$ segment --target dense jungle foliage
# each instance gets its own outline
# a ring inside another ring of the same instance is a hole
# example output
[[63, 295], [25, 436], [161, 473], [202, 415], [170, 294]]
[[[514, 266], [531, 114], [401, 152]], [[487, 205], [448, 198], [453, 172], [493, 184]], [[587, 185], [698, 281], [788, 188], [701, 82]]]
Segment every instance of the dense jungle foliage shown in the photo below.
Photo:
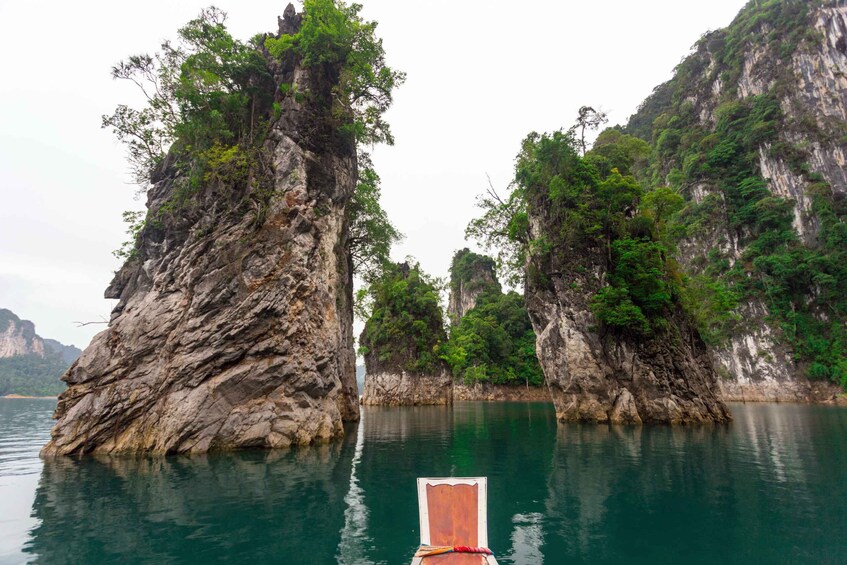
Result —
[[[573, 266], [575, 272], [557, 274], [566, 278], [573, 277], [572, 285], [578, 285], [574, 276], [600, 262], [608, 271], [607, 284], [590, 297], [591, 306], [599, 321], [612, 330], [638, 335], [650, 335], [664, 327], [668, 309], [681, 297], [678, 270], [671, 256], [672, 247], [667, 234], [668, 216], [681, 206], [682, 199], [676, 192], [665, 187], [647, 194], [635, 177], [645, 165], [649, 147], [645, 142], [613, 130], [602, 134], [591, 151], [580, 155], [581, 144], [572, 130], [546, 134], [531, 133], [524, 141], [517, 159], [515, 180], [509, 198], [483, 201], [484, 215], [472, 223], [468, 231], [472, 235], [481, 234], [484, 245], [500, 249], [501, 264], [514, 272], [529, 264], [530, 268], [526, 275], [543, 281], [548, 275], [533, 266], [549, 262], [556, 255], [556, 265]], [[530, 234], [526, 209], [530, 204], [543, 211], [546, 220], [541, 233]]]
[[453, 293], [466, 292], [475, 292], [483, 290], [489, 287], [501, 290], [495, 274], [496, 262], [490, 257], [472, 252], [467, 247], [456, 252], [452, 258], [450, 270], [450, 288]]
[[414, 374], [439, 374], [443, 367], [438, 351], [447, 340], [439, 295], [440, 283], [423, 272], [418, 264], [406, 262], [399, 264], [384, 264], [379, 275], [359, 294], [360, 316], [367, 321], [360, 338], [359, 353], [365, 356], [369, 372], [404, 371]]
[[[791, 96], [796, 81], [791, 58], [799, 51], [818, 47], [822, 39], [810, 21], [809, 9], [826, 1], [751, 1], [729, 28], [705, 35], [695, 48], [695, 52], [678, 67], [674, 79], [658, 88], [623, 130], [648, 140], [654, 149], [646, 176], [649, 185], [667, 184], [687, 197], [685, 207], [672, 218], [670, 229], [676, 241], [688, 241], [717, 230], [726, 232], [721, 244], [695, 260], [693, 272], [686, 282], [686, 304], [697, 320], [704, 338], [715, 345], [747, 330], [737, 308], [751, 299], [761, 300], [801, 368], [810, 378], [827, 378], [847, 386], [847, 224], [847, 204], [810, 165], [812, 144], [841, 145], [847, 140], [847, 123], [831, 118], [821, 121]], [[818, 232], [812, 241], [802, 241], [795, 228], [794, 201], [773, 195], [758, 165], [762, 153], [786, 163], [793, 173], [803, 178]], [[742, 73], [745, 54], [758, 47], [768, 49], [767, 68], [759, 70], [771, 80], [765, 93], [740, 98], [737, 86]], [[702, 122], [691, 94], [707, 91], [716, 79], [723, 85], [714, 114], [714, 125]], [[743, 251], [737, 261], [732, 253], [733, 243]], [[696, 186], [705, 191], [697, 199], [692, 191]]]
[[27, 355], [0, 359], [0, 396], [11, 394], [26, 396], [55, 396], [61, 393], [68, 387], [59, 379], [69, 367], [69, 363], [58, 354], [48, 351], [44, 358], [37, 355]]
[[452, 293], [479, 293], [474, 306], [460, 319], [452, 321], [447, 342], [440, 350], [440, 355], [451, 367], [454, 377], [468, 384], [479, 382], [490, 382], [496, 384], [543, 385], [543, 375], [535, 354], [535, 336], [525, 306], [523, 296], [513, 292], [503, 293], [496, 276], [494, 259], [471, 251], [466, 248], [454, 253], [450, 271], [450, 285]]
[[495, 384], [538, 386], [543, 385], [543, 375], [535, 353], [536, 337], [531, 325], [522, 296], [513, 291], [504, 294], [497, 289], [489, 289], [479, 296], [475, 306], [451, 327], [448, 341], [440, 350], [442, 357], [452, 369], [454, 377], [469, 385], [478, 382], [489, 382]]

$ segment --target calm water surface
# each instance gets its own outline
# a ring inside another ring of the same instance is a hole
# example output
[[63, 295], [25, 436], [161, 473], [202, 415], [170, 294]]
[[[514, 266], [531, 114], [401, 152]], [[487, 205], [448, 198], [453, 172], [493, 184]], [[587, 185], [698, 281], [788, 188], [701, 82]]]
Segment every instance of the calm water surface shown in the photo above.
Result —
[[847, 563], [847, 409], [788, 405], [733, 405], [734, 423], [727, 428], [628, 428], [556, 424], [551, 406], [540, 404], [458, 404], [453, 408], [366, 409], [361, 425], [350, 427], [345, 441], [333, 445], [288, 451], [196, 457], [40, 461], [36, 454], [49, 435], [54, 400], [0, 400], [0, 563], [201, 563], [225, 561], [251, 563], [408, 563], [418, 541], [416, 476], [489, 476], [489, 543], [503, 564], [630, 563]]

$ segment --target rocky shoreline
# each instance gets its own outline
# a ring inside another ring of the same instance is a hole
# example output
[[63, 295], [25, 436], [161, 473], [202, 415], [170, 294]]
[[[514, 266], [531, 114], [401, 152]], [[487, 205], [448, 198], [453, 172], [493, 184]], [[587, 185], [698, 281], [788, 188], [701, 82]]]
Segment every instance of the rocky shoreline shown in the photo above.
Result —
[[447, 372], [434, 375], [415, 375], [405, 372], [397, 373], [385, 372], [366, 376], [361, 403], [367, 406], [408, 406], [431, 405], [447, 405], [453, 402], [453, 391], [452, 380]]
[[476, 383], [472, 385], [468, 385], [461, 383], [453, 383], [453, 401], [473, 401], [496, 402], [500, 401], [509, 402], [552, 402], [547, 386], [535, 387], [537, 386], [528, 387], [521, 385], [500, 385], [485, 383]]
[[789, 387], [779, 386], [768, 386], [763, 382], [745, 384], [732, 381], [720, 381], [721, 394], [725, 402], [742, 403], [785, 403], [835, 405], [847, 405], [847, 395], [841, 387], [832, 382], [808, 382], [792, 381], [793, 386]]

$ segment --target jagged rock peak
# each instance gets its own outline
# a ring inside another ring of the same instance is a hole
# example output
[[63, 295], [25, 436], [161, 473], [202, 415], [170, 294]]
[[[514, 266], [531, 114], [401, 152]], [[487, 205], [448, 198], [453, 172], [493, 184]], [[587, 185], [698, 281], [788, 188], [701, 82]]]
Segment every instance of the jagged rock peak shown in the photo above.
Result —
[[501, 287], [496, 275], [495, 261], [490, 257], [474, 253], [468, 247], [454, 253], [450, 269], [451, 276], [450, 283], [450, 292], [447, 312], [451, 323], [455, 324], [470, 310], [475, 307], [478, 297], [488, 291], [500, 292]]
[[[106, 294], [119, 298], [108, 328], [97, 336], [63, 378], [70, 388], [60, 396], [52, 438], [43, 455], [98, 453], [195, 453], [251, 447], [272, 448], [326, 441], [343, 434], [342, 422], [359, 419], [352, 331], [352, 273], [345, 251], [348, 228], [347, 205], [354, 191], [357, 168], [355, 140], [339, 135], [331, 107], [331, 92], [340, 70], [303, 68], [295, 54], [282, 61], [268, 59], [263, 87], [282, 115], [277, 119], [269, 105], [265, 109], [269, 130], [247, 159], [247, 174], [207, 176], [191, 198], [184, 202], [184, 176], [171, 155], [148, 193], [149, 221], [139, 236], [137, 250], [116, 275]], [[284, 96], [279, 87], [283, 81], [305, 97]], [[282, 26], [298, 21], [287, 8]]]
[[299, 30], [302, 23], [302, 14], [297, 13], [293, 4], [289, 3], [284, 10], [282, 18], [278, 16], [279, 36], [296, 34]]

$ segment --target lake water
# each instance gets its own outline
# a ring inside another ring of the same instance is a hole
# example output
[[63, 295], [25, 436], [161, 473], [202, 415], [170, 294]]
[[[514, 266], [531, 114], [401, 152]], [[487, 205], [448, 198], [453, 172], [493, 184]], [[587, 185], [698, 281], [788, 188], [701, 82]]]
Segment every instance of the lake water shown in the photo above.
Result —
[[847, 555], [847, 409], [790, 405], [732, 405], [735, 422], [729, 427], [676, 428], [662, 427], [631, 428], [587, 425], [556, 425], [551, 405], [462, 403], [452, 408], [365, 409], [363, 423], [349, 428], [347, 439], [334, 445], [280, 452], [255, 452], [197, 457], [97, 459], [40, 461], [36, 454], [48, 437], [55, 400], [0, 400], [0, 563], [203, 563], [214, 562], [307, 564], [337, 563], [408, 563], [418, 541], [416, 476], [489, 476], [489, 543], [502, 564], [639, 563], [845, 563]]

